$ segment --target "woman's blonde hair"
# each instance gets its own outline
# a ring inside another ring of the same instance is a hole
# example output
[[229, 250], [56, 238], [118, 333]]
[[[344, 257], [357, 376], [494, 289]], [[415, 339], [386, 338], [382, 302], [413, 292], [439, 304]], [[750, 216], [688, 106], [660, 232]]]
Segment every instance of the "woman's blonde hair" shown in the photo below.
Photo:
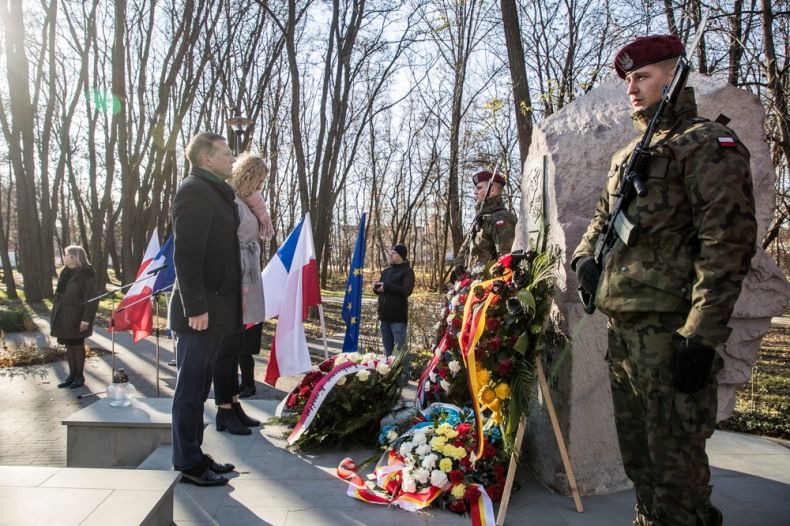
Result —
[[268, 169], [263, 159], [259, 156], [245, 152], [238, 156], [236, 161], [233, 166], [232, 175], [228, 182], [234, 189], [238, 196], [244, 198], [261, 191], [263, 182], [268, 173]]
[[70, 245], [65, 248], [64, 252], [69, 255], [76, 258], [78, 263], [78, 267], [86, 267], [90, 265], [90, 262], [85, 251], [81, 246], [75, 245]]

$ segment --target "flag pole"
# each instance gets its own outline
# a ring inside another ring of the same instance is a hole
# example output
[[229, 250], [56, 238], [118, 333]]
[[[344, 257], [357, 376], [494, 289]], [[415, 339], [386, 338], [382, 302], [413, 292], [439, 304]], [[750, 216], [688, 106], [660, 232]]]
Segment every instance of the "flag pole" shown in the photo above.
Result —
[[160, 395], [160, 343], [159, 338], [160, 334], [159, 323], [159, 304], [158, 300], [159, 296], [159, 292], [155, 292], [152, 296], [154, 304], [155, 314], [154, 321], [154, 325], [156, 357], [156, 393], [157, 399]]
[[112, 307], [110, 323], [111, 331], [111, 374], [110, 381], [108, 385], [113, 383], [114, 378], [115, 366], [115, 324], [116, 306], [115, 302], [116, 298], [113, 290], [112, 299]]
[[[177, 350], [175, 340], [175, 335], [171, 328], [170, 332], [170, 336], [173, 358], [168, 362], [168, 366], [177, 366]], [[169, 305], [171, 296], [172, 296], [172, 292], [168, 294], [166, 291], [165, 296], [166, 305]]]
[[325, 360], [329, 358], [326, 328], [324, 315], [323, 304], [319, 304], [318, 307], [319, 316], [322, 334], [323, 345], [324, 349], [324, 358]]

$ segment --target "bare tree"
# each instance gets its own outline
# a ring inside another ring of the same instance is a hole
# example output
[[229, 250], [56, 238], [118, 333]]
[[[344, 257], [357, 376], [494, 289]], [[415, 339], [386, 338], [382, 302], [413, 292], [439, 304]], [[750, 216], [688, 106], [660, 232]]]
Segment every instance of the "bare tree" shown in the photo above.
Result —
[[521, 167], [525, 163], [531, 142], [532, 132], [532, 105], [524, 57], [524, 51], [521, 38], [521, 32], [518, 13], [515, 0], [501, 0], [500, 2], [511, 78], [518, 134], [518, 139]]
[[[9, 256], [9, 248], [8, 239], [6, 235], [6, 228], [4, 224], [4, 219], [2, 199], [2, 191], [0, 192], [0, 262], [2, 262], [3, 276], [3, 281], [5, 285], [9, 299], [17, 299], [18, 295], [13, 275], [13, 268]], [[0, 185], [0, 191], [3, 188]]]
[[9, 155], [16, 180], [18, 225], [18, 255], [24, 263], [24, 289], [27, 301], [35, 302], [52, 296], [51, 263], [45, 260], [46, 255], [52, 253], [52, 249], [47, 247], [52, 237], [44, 238], [37, 197], [35, 143], [32, 116], [35, 112], [34, 98], [38, 98], [38, 91], [30, 92], [31, 80], [28, 67], [29, 63], [25, 45], [27, 36], [24, 21], [22, 3], [15, 0], [2, 0], [0, 4], [0, 21], [4, 32], [8, 90], [8, 111], [2, 111], [4, 134], [9, 147]]
[[[788, 161], [790, 157], [790, 105], [788, 105], [788, 90], [790, 90], [790, 75], [788, 71], [787, 54], [788, 44], [787, 31], [784, 32], [784, 63], [780, 65], [776, 50], [774, 34], [775, 20], [771, 0], [761, 0], [762, 14], [761, 12], [762, 36], [764, 43], [765, 61], [764, 66], [767, 83], [769, 118], [774, 132], [775, 156], [775, 162], [778, 167], [785, 167], [779, 174], [784, 176], [779, 180], [778, 184], [782, 184], [786, 178]], [[790, 209], [788, 196], [780, 191], [778, 202], [778, 213], [763, 242], [763, 246], [767, 247], [779, 236], [781, 229], [785, 227], [790, 217]]]

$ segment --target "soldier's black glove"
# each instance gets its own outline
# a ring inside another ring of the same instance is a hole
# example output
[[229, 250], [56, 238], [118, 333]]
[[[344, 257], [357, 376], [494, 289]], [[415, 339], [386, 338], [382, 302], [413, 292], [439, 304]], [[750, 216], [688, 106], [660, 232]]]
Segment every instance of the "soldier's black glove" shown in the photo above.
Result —
[[577, 276], [577, 278], [584, 291], [591, 295], [594, 295], [597, 288], [600, 276], [600, 272], [596, 263], [592, 256], [588, 256], [582, 258], [577, 261], [575, 269]]
[[704, 388], [708, 382], [715, 353], [715, 349], [693, 342], [675, 333], [673, 339], [674, 350], [672, 364], [673, 379], [676, 390], [682, 393], [693, 394]]

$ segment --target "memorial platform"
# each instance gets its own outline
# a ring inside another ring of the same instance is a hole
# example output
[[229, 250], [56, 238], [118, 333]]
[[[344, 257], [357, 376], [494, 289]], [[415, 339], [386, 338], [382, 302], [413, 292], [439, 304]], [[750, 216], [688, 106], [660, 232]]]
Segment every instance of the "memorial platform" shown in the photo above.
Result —
[[[67, 446], [66, 463], [68, 467], [83, 467], [106, 468], [112, 467], [135, 468], [161, 444], [168, 444], [172, 442], [172, 398], [140, 398], [134, 397], [130, 406], [121, 408], [110, 406], [110, 399], [103, 398], [67, 417], [61, 423], [67, 427]], [[204, 425], [214, 421], [215, 410], [210, 409], [211, 404], [207, 404], [207, 410], [204, 414]]]
[[[249, 436], [238, 436], [218, 432], [210, 425], [206, 430], [203, 449], [219, 461], [235, 463], [237, 471], [228, 475], [230, 482], [226, 487], [202, 488], [187, 484], [178, 484], [175, 490], [174, 520], [177, 525], [271, 525], [275, 526], [356, 525], [401, 526], [405, 524], [431, 526], [470, 525], [469, 517], [456, 515], [434, 506], [418, 513], [364, 503], [346, 496], [346, 484], [334, 475], [340, 461], [348, 455], [360, 463], [376, 454], [375, 450], [360, 448], [323, 451], [319, 453], [294, 453], [286, 450], [285, 427], [266, 426]], [[713, 476], [713, 502], [724, 511], [725, 523], [731, 526], [790, 526], [790, 449], [754, 436], [717, 431], [708, 444]], [[572, 498], [554, 493], [537, 483], [528, 471], [520, 470], [515, 477], [520, 487], [512, 496], [505, 524], [545, 526], [606, 526], [630, 524], [633, 518], [635, 498], [631, 488], [606, 495], [582, 497], [585, 513], [577, 513]], [[248, 414], [265, 422], [274, 412], [276, 401], [253, 400], [242, 402]], [[140, 466], [151, 469], [170, 469], [170, 445], [162, 445]]]
[[167, 526], [173, 523], [173, 491], [180, 477], [179, 473], [171, 471], [142, 471], [117, 469], [63, 468], [11, 466], [0, 466], [0, 523], [18, 526], [33, 525], [98, 525], [128, 525]]

